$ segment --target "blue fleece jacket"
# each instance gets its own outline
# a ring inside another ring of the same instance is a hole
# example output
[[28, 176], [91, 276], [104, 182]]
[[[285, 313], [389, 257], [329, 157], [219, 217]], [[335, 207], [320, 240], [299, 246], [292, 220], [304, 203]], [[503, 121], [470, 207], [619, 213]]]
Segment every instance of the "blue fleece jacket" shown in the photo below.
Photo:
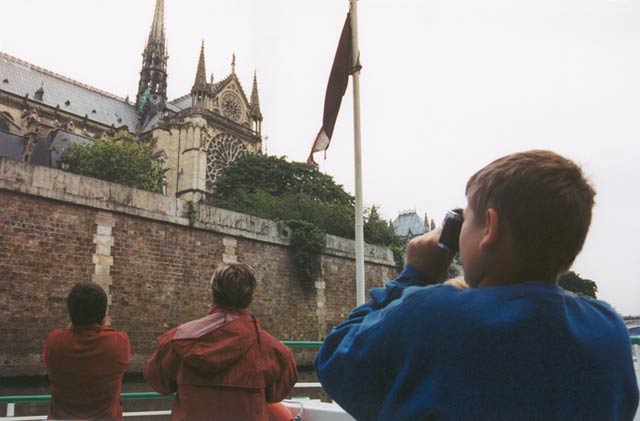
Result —
[[569, 295], [556, 286], [537, 281], [460, 291], [448, 285], [419, 286], [424, 280], [419, 272], [408, 265], [399, 277], [370, 293], [372, 300], [352, 311], [348, 320], [335, 328], [325, 340], [315, 362], [318, 376], [327, 393], [349, 413], [360, 420], [632, 420], [638, 404], [638, 389], [632, 360], [630, 340], [623, 321], [610, 306], [603, 302]]

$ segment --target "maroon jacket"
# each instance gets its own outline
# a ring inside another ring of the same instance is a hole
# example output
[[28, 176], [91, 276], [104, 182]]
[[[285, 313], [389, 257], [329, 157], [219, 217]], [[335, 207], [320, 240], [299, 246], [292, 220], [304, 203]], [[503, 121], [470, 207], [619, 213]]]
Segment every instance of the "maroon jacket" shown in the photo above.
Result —
[[290, 392], [297, 379], [296, 365], [291, 351], [279, 341], [260, 329], [259, 323], [244, 311], [233, 313], [214, 307], [206, 317], [181, 325], [159, 337], [157, 349], [147, 362], [144, 371], [145, 380], [154, 390], [165, 394], [177, 391], [172, 413], [172, 420], [268, 420], [267, 403], [279, 402]]
[[46, 339], [43, 357], [45, 368], [49, 376], [52, 397], [49, 409], [48, 419], [63, 419], [68, 420], [79, 419], [122, 420], [122, 409], [120, 404], [121, 380], [130, 360], [130, 343], [126, 334], [100, 324], [92, 324], [87, 326], [70, 326], [50, 332]]

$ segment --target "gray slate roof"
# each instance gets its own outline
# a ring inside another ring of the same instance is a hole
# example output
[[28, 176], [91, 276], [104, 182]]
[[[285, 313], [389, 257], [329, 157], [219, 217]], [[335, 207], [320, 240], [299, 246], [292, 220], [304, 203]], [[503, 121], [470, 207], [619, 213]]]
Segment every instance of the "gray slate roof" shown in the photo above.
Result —
[[44, 92], [42, 103], [54, 107], [59, 105], [60, 109], [82, 117], [87, 115], [89, 119], [109, 126], [113, 125], [117, 128], [126, 125], [130, 131], [135, 131], [137, 123], [137, 114], [134, 104], [129, 104], [123, 99], [89, 86], [28, 63], [4, 53], [0, 52], [0, 89], [22, 97], [28, 94], [30, 99], [34, 100], [34, 94], [42, 85]]
[[[54, 167], [55, 168], [60, 158], [66, 149], [75, 144], [88, 144], [93, 143], [92, 139], [72, 133], [60, 129], [51, 132], [47, 138], [38, 142], [34, 148], [32, 159], [32, 163]], [[47, 158], [42, 160], [40, 153]]]
[[21, 159], [26, 144], [26, 140], [24, 137], [0, 130], [0, 156], [6, 157], [14, 159]]
[[177, 112], [187, 108], [191, 106], [192, 102], [191, 94], [186, 94], [167, 103], [167, 108], [173, 111]]
[[[65, 150], [74, 144], [84, 144], [93, 143], [92, 139], [65, 131], [61, 129], [52, 131], [46, 138], [39, 138], [34, 146], [29, 162], [33, 164], [54, 167], [56, 167], [58, 161]], [[27, 140], [22, 136], [17, 135], [0, 130], [0, 156], [21, 160]]]
[[420, 235], [425, 233], [424, 223], [414, 211], [410, 213], [403, 213], [398, 216], [392, 223], [396, 236], [401, 237], [407, 237], [410, 235], [415, 236]]

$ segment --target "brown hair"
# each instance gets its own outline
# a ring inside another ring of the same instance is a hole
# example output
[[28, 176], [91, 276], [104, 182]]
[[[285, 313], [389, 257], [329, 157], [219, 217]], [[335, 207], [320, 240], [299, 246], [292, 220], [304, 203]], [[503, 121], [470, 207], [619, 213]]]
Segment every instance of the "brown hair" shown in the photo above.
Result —
[[233, 263], [219, 266], [215, 271], [211, 280], [211, 287], [214, 294], [214, 300], [215, 304], [221, 307], [234, 310], [246, 309], [251, 303], [256, 285], [256, 275], [254, 269], [249, 265], [242, 263]]
[[99, 285], [91, 282], [77, 283], [71, 290], [67, 298], [67, 307], [73, 325], [82, 326], [96, 323], [100, 324], [103, 320], [106, 314], [108, 299], [104, 289]]
[[466, 192], [469, 205], [477, 216], [483, 218], [487, 208], [493, 208], [504, 218], [511, 229], [515, 245], [516, 257], [523, 276], [554, 281], [560, 273], [567, 271], [582, 248], [590, 225], [595, 191], [584, 175], [580, 167], [570, 160], [550, 151], [533, 150], [514, 154], [497, 159], [474, 174], [467, 183]]

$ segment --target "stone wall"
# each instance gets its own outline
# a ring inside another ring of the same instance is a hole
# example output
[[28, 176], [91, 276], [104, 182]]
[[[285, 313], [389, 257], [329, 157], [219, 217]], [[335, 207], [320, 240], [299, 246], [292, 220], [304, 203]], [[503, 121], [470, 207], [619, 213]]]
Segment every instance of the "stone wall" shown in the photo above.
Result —
[[[132, 345], [131, 372], [138, 372], [154, 348], [156, 336], [178, 324], [205, 315], [210, 303], [209, 280], [214, 268], [222, 262], [237, 261], [253, 264], [258, 274], [258, 290], [250, 311], [261, 319], [264, 328], [281, 340], [319, 340], [336, 324], [343, 320], [355, 304], [355, 271], [352, 241], [329, 236], [327, 249], [321, 260], [321, 271], [315, 284], [301, 284], [294, 274], [289, 246], [289, 229], [283, 224], [203, 205], [194, 205], [195, 221], [192, 226], [187, 215], [192, 204], [181, 200], [141, 191], [44, 167], [33, 166], [0, 157], [0, 376], [42, 374], [41, 351], [47, 332], [68, 324], [65, 301], [69, 289], [77, 282], [92, 280], [102, 285], [109, 294], [109, 316], [113, 327], [128, 332]], [[365, 245], [367, 289], [379, 285], [396, 275], [391, 251], [383, 248]], [[300, 365], [310, 365], [313, 353], [297, 353]]]

